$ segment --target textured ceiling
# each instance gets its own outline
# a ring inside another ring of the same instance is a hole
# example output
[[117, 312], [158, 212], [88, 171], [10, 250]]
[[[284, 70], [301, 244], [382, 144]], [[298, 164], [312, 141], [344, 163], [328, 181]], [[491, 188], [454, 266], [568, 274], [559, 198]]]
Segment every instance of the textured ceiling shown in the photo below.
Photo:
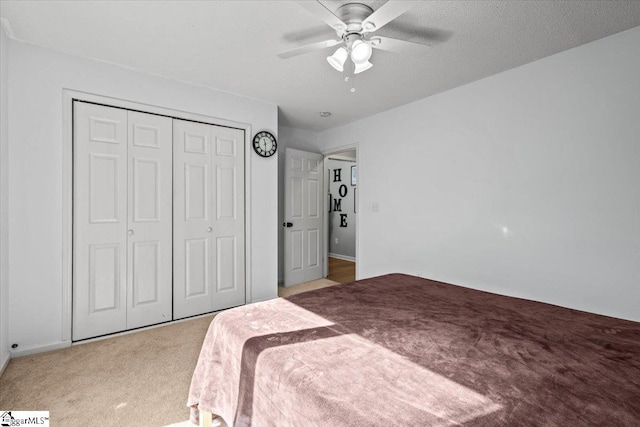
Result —
[[[409, 11], [379, 31], [381, 35], [429, 43], [433, 46], [423, 56], [415, 57], [375, 50], [371, 60], [373, 68], [354, 77], [355, 93], [351, 93], [343, 75], [330, 67], [325, 60], [335, 47], [284, 60], [275, 55], [304, 43], [332, 38], [335, 33], [325, 24], [295, 2], [277, 1], [12, 1], [1, 0], [0, 15], [8, 21], [14, 38], [69, 53], [119, 64], [143, 71], [272, 102], [280, 106], [280, 124], [310, 130], [321, 130], [340, 125], [465, 84], [585, 43], [640, 25], [640, 1], [420, 1]], [[333, 10], [347, 1], [326, 0], [321, 3]], [[375, 10], [385, 1], [363, 1]], [[331, 118], [320, 118], [319, 111], [332, 111]]]

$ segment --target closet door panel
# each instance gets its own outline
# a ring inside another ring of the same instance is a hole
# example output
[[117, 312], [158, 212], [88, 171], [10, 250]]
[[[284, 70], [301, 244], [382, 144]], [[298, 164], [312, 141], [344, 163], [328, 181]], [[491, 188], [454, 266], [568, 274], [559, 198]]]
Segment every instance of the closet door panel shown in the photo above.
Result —
[[215, 155], [212, 160], [215, 170], [213, 209], [214, 214], [212, 234], [215, 240], [214, 275], [215, 282], [213, 300], [213, 310], [219, 310], [245, 304], [245, 216], [244, 195], [245, 191], [244, 172], [244, 158], [245, 136], [243, 130], [214, 126], [212, 138], [215, 146]]
[[89, 246], [89, 270], [90, 270], [88, 283], [89, 299], [89, 312], [94, 314], [100, 312], [111, 311], [117, 309], [119, 301], [119, 290], [120, 288], [119, 277], [121, 269], [120, 262], [120, 254], [122, 247], [118, 244], [93, 244]]
[[185, 286], [184, 297], [187, 299], [195, 298], [207, 295], [208, 290], [208, 286], [210, 282], [209, 277], [210, 268], [209, 261], [209, 238], [197, 238], [195, 239], [185, 239], [185, 251], [184, 255], [185, 261], [184, 282]]
[[127, 114], [124, 110], [74, 101], [74, 122], [73, 247], [73, 321], [72, 340], [80, 340], [126, 329], [126, 293], [127, 245], [126, 241], [127, 221]]
[[127, 240], [128, 244], [127, 301], [127, 330], [171, 320], [172, 300], [172, 127], [172, 118], [138, 112], [128, 111], [128, 219]]
[[211, 126], [197, 123], [174, 119], [174, 154], [173, 158], [174, 176], [174, 231], [173, 246], [174, 250], [173, 313], [174, 320], [212, 311], [212, 257], [214, 253], [212, 245], [212, 227], [211, 206], [212, 202], [211, 171], [212, 161]]

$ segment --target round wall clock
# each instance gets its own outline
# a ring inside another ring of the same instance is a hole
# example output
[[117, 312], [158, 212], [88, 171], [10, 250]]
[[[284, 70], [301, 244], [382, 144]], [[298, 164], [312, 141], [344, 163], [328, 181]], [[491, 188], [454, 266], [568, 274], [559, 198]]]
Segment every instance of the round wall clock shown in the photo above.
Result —
[[277, 143], [275, 137], [270, 133], [266, 131], [262, 131], [257, 133], [254, 137], [253, 142], [253, 147], [255, 152], [259, 155], [263, 157], [269, 157], [275, 154], [277, 147]]

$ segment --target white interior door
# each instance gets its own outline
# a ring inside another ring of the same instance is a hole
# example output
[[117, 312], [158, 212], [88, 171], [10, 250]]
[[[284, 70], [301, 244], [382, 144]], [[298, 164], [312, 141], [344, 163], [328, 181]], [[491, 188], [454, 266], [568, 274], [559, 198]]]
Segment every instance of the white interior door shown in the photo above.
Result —
[[126, 329], [127, 238], [127, 112], [120, 109], [75, 102], [74, 109], [73, 265], [73, 341], [110, 333]]
[[172, 119], [168, 117], [129, 111], [128, 116], [128, 189], [127, 272], [127, 329], [135, 328], [171, 320], [172, 302]]
[[171, 320], [172, 256], [172, 118], [79, 102], [74, 104], [74, 140], [73, 327], [73, 340], [79, 340]]
[[213, 225], [211, 219], [211, 200], [210, 187], [212, 163], [210, 148], [211, 133], [208, 125], [188, 121], [174, 120], [174, 262], [174, 297], [173, 318], [177, 319], [200, 313], [210, 311], [212, 296], [211, 258]]
[[174, 297], [173, 317], [177, 319], [231, 307], [245, 303], [244, 190], [244, 131], [175, 119], [174, 124]]
[[245, 304], [245, 232], [244, 131], [75, 101], [74, 106], [73, 306], [73, 340], [79, 340]]
[[285, 238], [285, 274], [284, 281], [285, 287], [321, 278], [323, 273], [321, 260], [323, 252], [322, 214], [324, 207], [322, 200], [323, 188], [323, 156], [319, 154], [286, 148], [285, 160], [286, 164], [285, 175]]
[[213, 156], [213, 164], [214, 170], [212, 187], [213, 191], [212, 201], [213, 205], [213, 233], [214, 255], [212, 265], [215, 274], [213, 278], [214, 287], [212, 309], [214, 311], [245, 304], [245, 292], [246, 288], [245, 269], [245, 190], [244, 156], [245, 138], [244, 130], [211, 125], [212, 130]]

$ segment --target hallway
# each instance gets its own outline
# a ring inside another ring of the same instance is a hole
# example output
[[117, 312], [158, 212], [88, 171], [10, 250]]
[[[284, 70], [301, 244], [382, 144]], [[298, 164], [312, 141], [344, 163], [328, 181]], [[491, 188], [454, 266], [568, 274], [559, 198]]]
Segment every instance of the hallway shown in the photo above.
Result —
[[329, 273], [327, 278], [334, 281], [341, 283], [347, 283], [355, 281], [355, 262], [348, 261], [336, 258], [329, 257]]

